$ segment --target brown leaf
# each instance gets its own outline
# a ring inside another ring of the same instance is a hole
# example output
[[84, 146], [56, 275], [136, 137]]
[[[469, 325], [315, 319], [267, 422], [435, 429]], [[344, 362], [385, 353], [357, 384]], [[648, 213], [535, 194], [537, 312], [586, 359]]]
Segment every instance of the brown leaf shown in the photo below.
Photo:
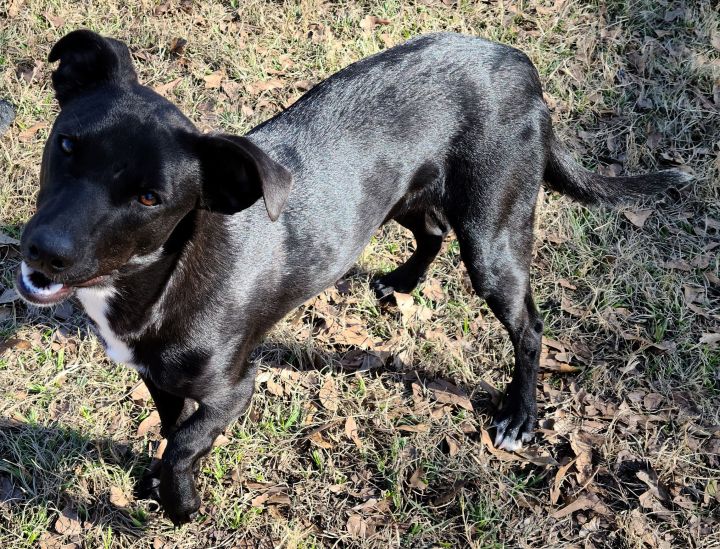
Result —
[[580, 497], [568, 505], [557, 511], [550, 516], [556, 519], [560, 519], [574, 512], [581, 510], [592, 510], [599, 514], [606, 515], [612, 514], [610, 510], [599, 500], [598, 496], [592, 493]]
[[187, 39], [179, 37], [172, 39], [170, 50], [170, 54], [179, 57], [184, 53], [185, 47], [187, 44]]
[[25, 0], [12, 0], [8, 9], [7, 14], [9, 18], [17, 17], [22, 6]]
[[162, 96], [167, 97], [167, 94], [173, 90], [183, 79], [179, 77], [169, 82], [154, 87], [154, 91]]
[[6, 246], [10, 245], [13, 246], [17, 246], [21, 243], [20, 242], [19, 240], [15, 238], [0, 232], [0, 246]]
[[688, 262], [682, 259], [673, 259], [663, 263], [663, 267], [667, 268], [679, 270], [687, 272], [692, 271], [693, 269]]
[[466, 393], [458, 387], [444, 380], [436, 380], [428, 385], [428, 389], [432, 392], [438, 402], [455, 405], [465, 409], [469, 411], [473, 411], [473, 407], [471, 402]]
[[362, 442], [359, 436], [357, 424], [353, 417], [347, 417], [345, 424], [345, 432], [347, 437], [353, 441], [357, 448], [362, 448]]
[[593, 472], [592, 461], [592, 448], [591, 444], [582, 439], [582, 437], [576, 432], [571, 434], [570, 439], [571, 446], [576, 456], [575, 466], [577, 473], [578, 483], [581, 485], [585, 485], [592, 477]]
[[229, 444], [230, 440], [227, 436], [221, 433], [217, 436], [213, 442], [213, 447], [221, 447], [226, 445]]
[[19, 141], [24, 142], [30, 141], [35, 135], [39, 130], [49, 127], [46, 122], [37, 122], [21, 132], [18, 136]]
[[632, 211], [624, 211], [623, 213], [628, 220], [634, 225], [639, 228], [642, 228], [649, 217], [654, 211], [650, 209], [642, 209], [644, 210]]
[[333, 412], [337, 411], [339, 403], [339, 398], [334, 379], [332, 376], [327, 376], [319, 392], [319, 397], [322, 405], [328, 410]]
[[321, 432], [315, 432], [308, 436], [308, 440], [309, 440], [315, 445], [321, 448], [326, 449], [330, 449], [334, 447], [334, 445], [323, 437]]
[[422, 466], [420, 466], [414, 471], [409, 480], [409, 485], [414, 488], [420, 491], [424, 491], [428, 485], [423, 479], [424, 474], [424, 470]]
[[267, 380], [267, 388], [270, 393], [275, 396], [280, 397], [284, 396], [284, 390], [282, 384], [278, 383], [274, 380], [272, 376]]
[[552, 505], [555, 505], [559, 499], [560, 493], [560, 488], [563, 480], [571, 466], [575, 464], [575, 460], [571, 460], [566, 464], [560, 467], [557, 472], [554, 480], [553, 485], [550, 490], [550, 498]]
[[110, 494], [109, 501], [114, 505], [121, 508], [127, 507], [130, 503], [121, 488], [114, 486], [110, 488]]
[[149, 416], [142, 420], [138, 427], [137, 432], [137, 436], [144, 436], [153, 428], [160, 425], [160, 417], [158, 411], [153, 411]]
[[225, 71], [221, 69], [203, 77], [205, 84], [205, 89], [212, 89], [219, 88], [225, 76]]
[[661, 405], [664, 399], [663, 396], [657, 393], [649, 393], [643, 397], [643, 404], [646, 409], [650, 411], [654, 411], [658, 409]]
[[82, 527], [78, 515], [77, 510], [72, 507], [69, 503], [60, 513], [60, 514], [54, 525], [54, 527], [57, 533], [70, 536], [78, 535], [82, 533]]
[[413, 319], [417, 308], [415, 304], [413, 295], [395, 292], [394, 296], [404, 324]]
[[368, 522], [359, 515], [355, 514], [351, 514], [348, 519], [346, 524], [346, 528], [348, 532], [351, 536], [356, 537], [365, 538], [368, 533]]
[[131, 390], [130, 395], [131, 400], [138, 403], [143, 403], [151, 400], [151, 396], [149, 391], [147, 387], [143, 381], [139, 381]]
[[703, 333], [699, 340], [699, 343], [704, 344], [715, 345], [720, 343], [720, 333]]
[[432, 278], [426, 281], [422, 289], [422, 294], [429, 299], [437, 303], [443, 301], [445, 298], [445, 292], [443, 291], [442, 286], [438, 279]]
[[566, 279], [562, 278], [558, 280], [558, 284], [562, 287], [572, 290], [576, 290], [577, 286], [574, 285]]
[[452, 457], [456, 456], [459, 452], [460, 448], [460, 443], [454, 438], [448, 435], [444, 437], [449, 449], [449, 455]]
[[367, 15], [360, 23], [360, 27], [366, 32], [372, 31], [376, 26], [381, 25], [388, 25], [390, 22], [390, 20], [385, 18], [381, 18], [371, 15]]
[[566, 312], [573, 316], [582, 318], [584, 314], [583, 310], [575, 306], [571, 300], [564, 296], [561, 299], [561, 309]]
[[251, 94], [256, 94], [260, 93], [264, 91], [270, 91], [275, 89], [284, 87], [284, 82], [277, 78], [261, 81], [257, 81], [246, 85], [247, 92]]
[[48, 12], [45, 12], [44, 15], [45, 19], [53, 25], [54, 27], [59, 28], [65, 25], [65, 21], [63, 18], [59, 16], [55, 16]]
[[424, 433], [429, 431], [429, 425], [420, 423], [422, 424], [410, 425], [400, 425], [395, 428], [399, 431], [418, 433]]

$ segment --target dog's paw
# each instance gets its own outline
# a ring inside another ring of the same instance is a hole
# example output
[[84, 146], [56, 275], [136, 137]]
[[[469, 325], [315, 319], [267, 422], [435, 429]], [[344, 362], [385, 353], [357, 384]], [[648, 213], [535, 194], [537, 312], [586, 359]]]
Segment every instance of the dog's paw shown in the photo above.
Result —
[[195, 494], [195, 497], [188, 500], [182, 500], [173, 502], [163, 503], [163, 507], [169, 519], [177, 526], [190, 522], [197, 517], [201, 502], [199, 495]]
[[404, 293], [410, 293], [419, 284], [424, 280], [424, 276], [417, 278], [408, 279], [403, 276], [398, 276], [398, 272], [394, 271], [386, 275], [376, 279], [371, 282], [371, 287], [375, 294], [378, 300], [382, 300], [386, 299], [395, 292]]
[[535, 407], [518, 403], [514, 399], [510, 399], [494, 418], [493, 425], [496, 429], [496, 433], [494, 443], [495, 447], [501, 449], [512, 452], [519, 451], [524, 443], [530, 442], [533, 436], [537, 415]]

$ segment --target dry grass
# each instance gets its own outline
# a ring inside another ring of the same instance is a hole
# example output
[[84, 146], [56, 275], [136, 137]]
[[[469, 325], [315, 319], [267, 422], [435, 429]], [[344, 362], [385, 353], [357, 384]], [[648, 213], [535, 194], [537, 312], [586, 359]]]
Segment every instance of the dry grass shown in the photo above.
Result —
[[[720, 547], [718, 478], [720, 474], [720, 387], [718, 246], [720, 242], [720, 66], [718, 17], [709, 1], [682, 2], [643, 0], [507, 2], [287, 2], [184, 0], [108, 3], [61, 0], [11, 0], [0, 8], [0, 96], [17, 105], [18, 119], [0, 141], [0, 231], [16, 237], [31, 214], [44, 137], [55, 114], [46, 56], [52, 44], [69, 30], [84, 26], [129, 42], [143, 82], [159, 87], [202, 127], [242, 133], [294, 100], [305, 88], [351, 62], [421, 32], [444, 29], [482, 35], [523, 48], [538, 66], [556, 122], [556, 130], [591, 167], [635, 173], [675, 164], [696, 174], [696, 184], [626, 210], [586, 209], [555, 195], [542, 196], [533, 285], [546, 321], [547, 350], [538, 391], [541, 427], [532, 450], [518, 456], [499, 454], [483, 440], [498, 389], [509, 379], [513, 351], [500, 325], [471, 291], [452, 238], [432, 268], [428, 283], [399, 309], [378, 306], [367, 288], [370, 275], [394, 267], [413, 248], [410, 237], [395, 226], [384, 227], [339, 290], [331, 290], [281, 323], [256, 354], [263, 367], [251, 413], [236, 423], [203, 464], [199, 482], [204, 502], [201, 518], [176, 531], [150, 501], [134, 501], [131, 488], [149, 462], [159, 440], [150, 401], [135, 387], [136, 374], [107, 361], [83, 314], [68, 306], [50, 312], [28, 309], [18, 301], [0, 306], [0, 385], [0, 541], [4, 546], [171, 547]], [[9, 288], [20, 256], [14, 246], [0, 246], [0, 285]], [[440, 379], [455, 383], [470, 400], [457, 397], [448, 403], [433, 383]], [[174, 38], [189, 41], [180, 56], [170, 52]], [[649, 215], [642, 228], [630, 222], [638, 211]], [[367, 15], [390, 20], [374, 27]]]

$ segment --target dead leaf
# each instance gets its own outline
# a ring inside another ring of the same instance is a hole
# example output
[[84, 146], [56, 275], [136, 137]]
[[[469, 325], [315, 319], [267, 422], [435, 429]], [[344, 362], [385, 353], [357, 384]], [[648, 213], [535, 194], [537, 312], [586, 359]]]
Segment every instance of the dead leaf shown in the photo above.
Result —
[[39, 130], [49, 127], [46, 122], [37, 122], [21, 132], [18, 136], [19, 141], [24, 142], [30, 141], [35, 135]]
[[658, 409], [661, 405], [663, 401], [663, 396], [657, 393], [649, 393], [643, 397], [643, 404], [645, 408], [650, 411], [654, 411]]
[[57, 533], [70, 536], [75, 536], [82, 533], [82, 527], [78, 515], [77, 510], [73, 508], [69, 503], [60, 513], [60, 514], [54, 525], [54, 527]]
[[127, 507], [130, 503], [121, 488], [114, 486], [110, 488], [110, 494], [109, 501], [114, 505], [121, 508]]
[[130, 397], [134, 402], [139, 403], [143, 403], [151, 400], [151, 395], [147, 387], [143, 381], [139, 381], [130, 391]]
[[217, 436], [213, 442], [213, 447], [221, 447], [226, 445], [230, 443], [230, 439], [225, 435], [221, 433]]
[[394, 292], [394, 296], [404, 324], [413, 319], [417, 308], [413, 296], [409, 294]]
[[436, 380], [428, 385], [428, 389], [432, 391], [437, 401], [446, 404], [451, 404], [465, 409], [469, 411], [473, 411], [473, 407], [471, 402], [466, 393], [458, 387], [444, 380]]
[[308, 438], [313, 444], [321, 448], [326, 449], [330, 449], [334, 447], [334, 445], [323, 437], [321, 432], [317, 431], [309, 435]]
[[716, 344], [720, 343], [720, 333], [703, 333], [699, 340], [699, 343], [702, 344], [716, 345]]
[[591, 444], [582, 439], [582, 438], [578, 432], [573, 432], [570, 437], [570, 444], [576, 456], [576, 461], [575, 466], [577, 473], [577, 477], [579, 485], [585, 485], [592, 477], [593, 472], [592, 461], [592, 448]]
[[390, 22], [390, 20], [386, 18], [382, 18], [371, 15], [367, 15], [366, 17], [362, 19], [360, 23], [360, 27], [366, 32], [370, 32], [376, 27], [380, 25], [388, 25]]
[[282, 397], [284, 394], [284, 390], [282, 384], [278, 383], [274, 380], [272, 376], [267, 380], [267, 386], [268, 392], [277, 397]]
[[187, 44], [187, 39], [181, 37], [177, 37], [172, 40], [170, 47], [170, 54], [177, 57], [181, 56], [184, 53], [185, 47]]
[[429, 431], [429, 425], [420, 423], [422, 424], [410, 425], [401, 425], [395, 427], [398, 431], [418, 433], [425, 433]]
[[409, 486], [416, 489], [420, 491], [424, 491], [428, 485], [423, 479], [424, 474], [424, 470], [422, 466], [416, 469], [411, 476], [409, 480]]
[[336, 387], [335, 382], [332, 376], [327, 376], [319, 392], [319, 397], [322, 405], [328, 410], [333, 412], [337, 411], [339, 403], [339, 399]]
[[426, 281], [422, 289], [422, 294], [429, 299], [437, 303], [445, 299], [445, 292], [443, 291], [442, 286], [438, 279], [432, 278]]
[[137, 436], [144, 436], [153, 428], [160, 425], [160, 417], [158, 411], [154, 411], [147, 417], [141, 421], [136, 432]]
[[205, 89], [215, 89], [220, 87], [222, 82], [225, 77], [225, 72], [221, 69], [203, 77], [205, 84]]
[[577, 286], [574, 285], [566, 279], [562, 278], [558, 280], [558, 284], [562, 287], [572, 290], [576, 290]]
[[452, 457], [456, 456], [459, 452], [460, 448], [460, 443], [454, 438], [448, 435], [444, 437], [449, 449], [449, 455]]
[[54, 27], [59, 28], [65, 25], [65, 21], [63, 18], [59, 16], [55, 16], [48, 12], [45, 12], [44, 15], [45, 19], [53, 25]]
[[22, 6], [25, 0], [12, 0], [8, 9], [7, 14], [9, 18], [17, 17]]
[[575, 306], [571, 300], [564, 296], [561, 299], [561, 309], [566, 312], [573, 316], [583, 318], [584, 314], [583, 310]]
[[15, 289], [10, 288], [3, 291], [0, 295], [0, 304], [12, 303], [18, 300], [19, 296]]
[[246, 85], [246, 90], [251, 94], [258, 94], [264, 91], [269, 91], [280, 88], [284, 87], [284, 82], [277, 78], [261, 81], [257, 81]]
[[8, 245], [17, 246], [21, 243], [20, 242], [19, 240], [3, 233], [0, 233], [0, 246], [6, 246]]
[[182, 78], [177, 78], [173, 80], [164, 84], [159, 85], [154, 87], [154, 91], [162, 96], [167, 97], [167, 94], [173, 90], [182, 80]]
[[353, 417], [347, 417], [345, 424], [345, 432], [347, 437], [353, 441], [357, 448], [362, 448], [362, 442], [359, 436], [357, 424]]
[[643, 209], [645, 210], [629, 211], [624, 211], [623, 213], [628, 220], [634, 225], [639, 228], [642, 228], [649, 217], [654, 211], [650, 209]]
[[610, 515], [611, 513], [610, 509], [599, 500], [598, 496], [592, 493], [580, 497], [568, 505], [562, 508], [551, 515], [554, 518], [558, 520], [574, 512], [582, 510], [592, 510], [603, 515]]
[[348, 519], [346, 524], [346, 528], [348, 532], [351, 536], [355, 537], [366, 538], [368, 531], [368, 522], [359, 515], [355, 514], [351, 514]]
[[559, 499], [560, 495], [560, 489], [562, 482], [568, 471], [575, 463], [576, 460], [571, 460], [566, 464], [560, 467], [557, 472], [554, 480], [553, 485], [550, 490], [550, 498], [552, 505], [555, 505]]

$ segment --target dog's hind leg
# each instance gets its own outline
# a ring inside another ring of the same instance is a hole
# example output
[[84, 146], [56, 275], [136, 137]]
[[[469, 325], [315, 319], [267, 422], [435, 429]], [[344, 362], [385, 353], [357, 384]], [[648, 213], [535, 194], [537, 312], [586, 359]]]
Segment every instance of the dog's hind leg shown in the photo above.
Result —
[[440, 251], [444, 237], [449, 230], [445, 222], [441, 220], [432, 211], [411, 211], [393, 219], [411, 231], [416, 241], [416, 249], [408, 260], [391, 272], [372, 282], [372, 287], [378, 299], [383, 299], [394, 292], [409, 293], [423, 280], [429, 266]]
[[480, 162], [476, 160], [458, 168], [452, 185], [448, 185], [446, 212], [459, 241], [461, 255], [476, 293], [485, 299], [491, 309], [507, 330], [514, 347], [515, 363], [512, 379], [507, 388], [503, 403], [495, 418], [496, 433], [495, 445], [512, 452], [531, 439], [537, 416], [536, 387], [543, 323], [532, 298], [529, 280], [529, 271], [532, 260], [533, 227], [536, 198], [541, 184], [544, 163], [541, 151], [528, 146], [524, 159], [496, 147], [493, 152], [499, 160], [494, 166], [492, 160]]

